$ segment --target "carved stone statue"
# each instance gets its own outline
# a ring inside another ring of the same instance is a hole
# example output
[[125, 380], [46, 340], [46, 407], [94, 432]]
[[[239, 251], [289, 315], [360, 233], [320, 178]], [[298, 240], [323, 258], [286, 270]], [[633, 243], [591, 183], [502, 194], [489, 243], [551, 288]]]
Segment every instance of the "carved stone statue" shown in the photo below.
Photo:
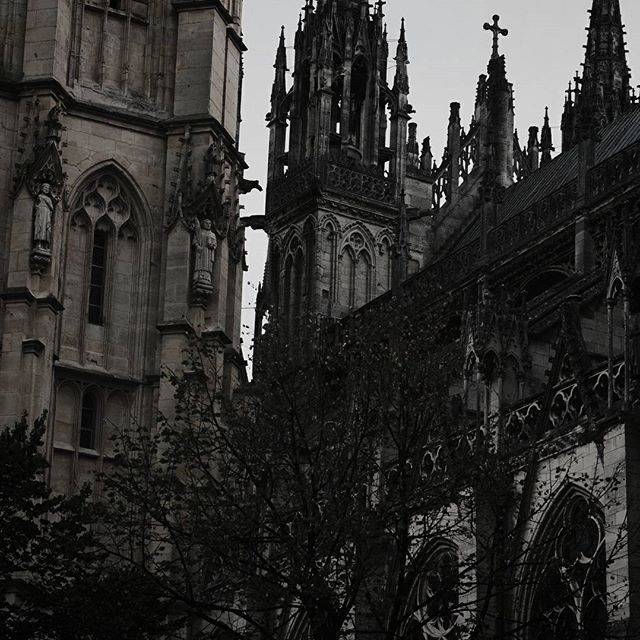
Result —
[[40, 187], [39, 192], [35, 200], [33, 212], [33, 249], [40, 252], [51, 252], [51, 246], [52, 222], [56, 202], [53, 198], [51, 184], [44, 182]]
[[215, 234], [212, 230], [212, 222], [208, 219], [203, 219], [200, 224], [200, 227], [195, 229], [192, 242], [195, 250], [195, 255], [194, 268], [192, 282], [195, 294], [196, 290], [204, 293], [213, 288], [212, 279], [215, 260], [215, 253], [217, 246], [217, 239]]

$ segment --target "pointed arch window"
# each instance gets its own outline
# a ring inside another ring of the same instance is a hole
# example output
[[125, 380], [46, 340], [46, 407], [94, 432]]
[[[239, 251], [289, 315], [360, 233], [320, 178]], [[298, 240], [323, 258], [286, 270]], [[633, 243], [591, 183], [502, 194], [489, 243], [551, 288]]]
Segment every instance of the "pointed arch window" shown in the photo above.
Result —
[[79, 444], [81, 448], [90, 449], [95, 449], [96, 443], [97, 419], [97, 403], [95, 395], [90, 390], [83, 394], [82, 400], [80, 420], [79, 439]]
[[604, 517], [599, 507], [584, 495], [575, 495], [562, 501], [564, 507], [556, 521], [545, 529], [542, 543], [549, 551], [541, 558], [538, 576], [534, 581], [535, 586], [530, 613], [531, 632], [526, 640], [571, 640], [581, 638], [592, 640], [603, 640], [606, 636], [608, 615], [606, 605], [606, 557], [604, 531]]
[[454, 640], [460, 637], [460, 629], [463, 619], [459, 611], [459, 594], [460, 582], [457, 550], [448, 544], [431, 553], [425, 565], [425, 570], [416, 581], [410, 601], [403, 640]]

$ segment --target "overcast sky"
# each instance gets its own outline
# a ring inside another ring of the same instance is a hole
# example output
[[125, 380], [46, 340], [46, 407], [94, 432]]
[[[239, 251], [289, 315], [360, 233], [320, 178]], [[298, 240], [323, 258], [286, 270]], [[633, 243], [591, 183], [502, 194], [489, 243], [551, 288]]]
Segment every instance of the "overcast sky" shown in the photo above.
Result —
[[[506, 55], [508, 79], [514, 84], [516, 120], [521, 142], [526, 142], [528, 126], [541, 126], [545, 106], [549, 106], [555, 145], [560, 148], [559, 128], [565, 89], [584, 58], [585, 31], [592, 0], [387, 0], [386, 10], [392, 58], [402, 16], [406, 18], [410, 60], [411, 103], [414, 107], [419, 139], [430, 134], [435, 157], [439, 160], [444, 146], [450, 101], [460, 101], [463, 123], [467, 127], [473, 108], [478, 75], [485, 72], [491, 49], [491, 35], [482, 28], [495, 12], [501, 16], [501, 26], [510, 29], [509, 37], [501, 39], [501, 52]], [[243, 22], [245, 42], [249, 49], [246, 55], [241, 146], [250, 166], [246, 177], [259, 180], [265, 187], [268, 137], [265, 121], [273, 78], [273, 63], [281, 24], [286, 28], [290, 68], [293, 62], [292, 43], [300, 9], [305, 0], [245, 0]], [[245, 355], [250, 357], [255, 293], [263, 274], [267, 238], [261, 233], [249, 231], [247, 251], [250, 269], [245, 278], [243, 331]], [[633, 86], [640, 82], [640, 2], [636, 0], [621, 0], [623, 18], [629, 32], [627, 38]], [[243, 200], [246, 215], [264, 213], [264, 194], [255, 192]]]

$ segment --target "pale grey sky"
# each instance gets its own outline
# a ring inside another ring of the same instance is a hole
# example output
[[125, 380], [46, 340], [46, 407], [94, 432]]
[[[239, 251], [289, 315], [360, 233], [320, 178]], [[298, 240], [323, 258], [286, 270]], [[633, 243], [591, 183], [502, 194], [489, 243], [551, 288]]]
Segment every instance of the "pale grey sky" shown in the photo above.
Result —
[[[419, 140], [430, 134], [435, 157], [439, 160], [444, 146], [450, 101], [460, 101], [464, 126], [468, 125], [473, 107], [478, 75], [485, 72], [491, 49], [491, 36], [481, 28], [496, 13], [501, 16], [501, 25], [510, 30], [509, 37], [501, 39], [501, 51], [506, 54], [508, 79], [514, 84], [516, 119], [521, 141], [526, 142], [528, 126], [541, 126], [545, 106], [549, 106], [556, 147], [560, 147], [559, 128], [565, 89], [584, 58], [585, 31], [592, 0], [387, 0], [386, 11], [390, 39], [398, 38], [401, 17], [405, 16], [410, 58], [411, 102], [416, 111], [414, 121], [418, 123]], [[265, 115], [268, 111], [276, 47], [281, 25], [286, 26], [287, 44], [291, 48], [299, 12], [305, 0], [245, 0], [243, 29], [248, 51], [245, 58], [245, 76], [241, 146], [250, 166], [247, 177], [259, 180], [265, 186], [268, 132], [265, 126]], [[248, 236], [248, 260], [250, 269], [245, 278], [243, 329], [245, 355], [250, 357], [255, 292], [262, 277], [266, 252], [265, 234], [249, 231]], [[623, 18], [627, 26], [629, 59], [634, 87], [640, 81], [640, 2], [636, 0], [621, 0]], [[243, 200], [246, 214], [264, 213], [264, 194], [255, 192]], [[288, 48], [289, 62], [292, 67], [293, 51]], [[395, 53], [395, 41], [390, 43], [391, 55]]]

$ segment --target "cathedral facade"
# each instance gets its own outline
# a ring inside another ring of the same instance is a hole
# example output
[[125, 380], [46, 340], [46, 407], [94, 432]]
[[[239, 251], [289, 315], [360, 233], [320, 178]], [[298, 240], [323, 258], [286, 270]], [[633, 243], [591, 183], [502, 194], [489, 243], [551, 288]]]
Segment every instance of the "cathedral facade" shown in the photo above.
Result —
[[[279, 43], [268, 124], [270, 132], [267, 216], [251, 221], [270, 235], [264, 286], [258, 299], [257, 328], [276, 316], [294, 340], [303, 317], [330, 322], [376, 309], [376, 300], [400, 295], [418, 310], [444, 296], [456, 303], [451, 319], [465, 364], [455, 394], [468, 421], [494, 433], [507, 455], [522, 456], [516, 479], [524, 486], [523, 497], [535, 486], [552, 495], [543, 508], [533, 503], [521, 532], [522, 548], [536, 548], [536, 560], [525, 558], [537, 575], [522, 577], [497, 607], [491, 637], [546, 639], [637, 637], [640, 614], [640, 486], [637, 419], [640, 366], [640, 108], [631, 89], [619, 0], [593, 0], [582, 75], [569, 87], [562, 119], [562, 140], [554, 140], [547, 113], [541, 129], [532, 126], [524, 146], [514, 130], [514, 89], [507, 77], [507, 63], [498, 46], [505, 34], [497, 16], [483, 26], [494, 40], [486, 73], [479, 76], [473, 120], [463, 128], [458, 104], [452, 102], [444, 157], [436, 163], [427, 137], [420, 147], [409, 101], [408, 47], [403, 24], [395, 56], [395, 75], [388, 78], [389, 52], [382, 2], [307, 0], [294, 40], [294, 61], [287, 61], [284, 34]], [[461, 639], [460, 631], [436, 611], [415, 637]], [[596, 500], [589, 483], [606, 484], [617, 480]], [[294, 70], [291, 87], [286, 82], [288, 65]]]
[[249, 187], [243, 176], [246, 164], [239, 148], [243, 45], [241, 29], [242, 0], [45, 0], [18, 0], [0, 5], [0, 121], [0, 421], [4, 424], [48, 412], [46, 454], [51, 463], [50, 484], [55, 491], [72, 492], [110, 462], [112, 432], [129, 421], [153, 421], [159, 410], [170, 415], [174, 393], [161, 375], [163, 366], [179, 370], [190, 335], [202, 336], [217, 347], [219, 373], [227, 394], [245, 374], [240, 347], [241, 288], [244, 265], [244, 234], [239, 219], [239, 197]]

